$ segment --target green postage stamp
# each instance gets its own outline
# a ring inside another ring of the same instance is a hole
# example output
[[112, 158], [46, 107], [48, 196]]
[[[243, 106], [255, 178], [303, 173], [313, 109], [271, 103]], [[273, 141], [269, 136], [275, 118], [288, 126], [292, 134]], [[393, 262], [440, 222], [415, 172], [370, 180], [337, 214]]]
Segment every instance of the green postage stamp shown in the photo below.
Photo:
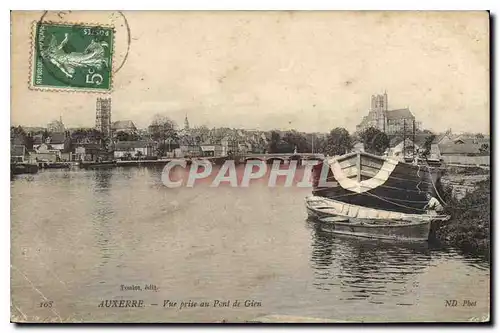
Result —
[[30, 80], [30, 87], [34, 89], [59, 89], [79, 91], [110, 91], [112, 86], [112, 65], [114, 33], [113, 27], [96, 25], [76, 24], [59, 24], [47, 22], [35, 22], [34, 31], [31, 75]]

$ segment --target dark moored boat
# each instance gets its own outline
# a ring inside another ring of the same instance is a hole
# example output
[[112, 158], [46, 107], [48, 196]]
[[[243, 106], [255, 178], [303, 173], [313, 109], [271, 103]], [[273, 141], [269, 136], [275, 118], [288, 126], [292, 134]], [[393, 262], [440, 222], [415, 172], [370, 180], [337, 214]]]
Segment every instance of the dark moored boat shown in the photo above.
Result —
[[11, 168], [10, 166], [11, 171], [11, 175], [28, 174], [33, 174], [38, 172], [38, 165], [34, 164], [26, 163], [11, 163]]
[[440, 173], [438, 168], [434, 168], [427, 165], [415, 165], [362, 152], [352, 153], [337, 157], [326, 158], [323, 162], [313, 168], [313, 195], [322, 197], [350, 204], [371, 208], [411, 214], [420, 214], [425, 213], [424, 207], [427, 203], [426, 193], [439, 197], [438, 188], [440, 188]]
[[72, 167], [70, 163], [62, 162], [39, 162], [38, 164], [39, 168], [44, 169], [64, 169]]
[[317, 196], [311, 196], [306, 198], [306, 205], [309, 216], [318, 219], [322, 230], [338, 234], [350, 235], [369, 238], [403, 240], [423, 241], [428, 239], [432, 221], [433, 222], [449, 220], [449, 216], [444, 215], [424, 214], [409, 214], [359, 206]]
[[353, 153], [334, 158], [328, 158], [313, 168], [313, 195], [306, 198], [306, 206], [309, 216], [319, 219], [323, 230], [339, 234], [385, 239], [427, 240], [432, 222], [448, 220], [449, 216], [424, 211], [424, 207], [427, 203], [426, 193], [439, 196], [438, 189], [440, 176], [438, 170], [428, 166], [414, 165], [365, 153]]
[[80, 167], [84, 169], [93, 169], [112, 168], [117, 166], [116, 161], [111, 161], [91, 162], [86, 162], [82, 161], [81, 163], [80, 161]]

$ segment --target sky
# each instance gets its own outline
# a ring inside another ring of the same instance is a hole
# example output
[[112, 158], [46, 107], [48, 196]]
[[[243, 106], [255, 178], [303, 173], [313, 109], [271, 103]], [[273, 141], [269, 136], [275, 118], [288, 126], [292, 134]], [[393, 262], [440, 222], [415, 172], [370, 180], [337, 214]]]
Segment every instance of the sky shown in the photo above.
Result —
[[[95, 105], [97, 97], [112, 97], [112, 120], [131, 120], [139, 127], [147, 127], [156, 113], [167, 115], [182, 127], [186, 114], [192, 126], [227, 127], [254, 129], [294, 129], [307, 132], [326, 132], [336, 127], [344, 127], [351, 132], [368, 112], [371, 94], [388, 93], [389, 109], [409, 107], [423, 127], [435, 131], [447, 130], [489, 133], [489, 20], [487, 12], [257, 12], [143, 12], [125, 11], [122, 16], [111, 12], [73, 12], [60, 15], [49, 13], [45, 18], [67, 22], [95, 22], [111, 24], [116, 26], [114, 63], [115, 69], [126, 59], [119, 71], [113, 75], [113, 91], [109, 94], [73, 92], [35, 91], [29, 89], [31, 42], [31, 24], [42, 16], [42, 12], [12, 12], [11, 77], [11, 125], [42, 126], [61, 116], [67, 127], [93, 127], [95, 123]], [[130, 45], [128, 39], [127, 23], [130, 31]]]

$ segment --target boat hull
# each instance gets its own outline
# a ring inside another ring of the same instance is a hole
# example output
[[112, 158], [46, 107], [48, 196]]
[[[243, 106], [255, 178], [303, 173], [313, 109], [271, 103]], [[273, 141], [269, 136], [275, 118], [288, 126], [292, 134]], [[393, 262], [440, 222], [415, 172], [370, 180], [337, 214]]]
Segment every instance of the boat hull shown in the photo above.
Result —
[[114, 161], [109, 161], [104, 162], [82, 162], [80, 163], [80, 167], [84, 169], [100, 169], [113, 168], [117, 166], [116, 162]]
[[356, 153], [328, 159], [313, 168], [313, 194], [319, 196], [355, 205], [412, 214], [420, 214], [425, 212], [424, 208], [428, 201], [426, 197], [427, 192], [435, 197], [440, 187], [440, 170], [427, 166], [410, 164], [365, 153]]
[[376, 209], [349, 204], [342, 202], [316, 196], [306, 197], [306, 206], [309, 217], [319, 221], [321, 229], [328, 232], [339, 234], [370, 238], [397, 240], [423, 241], [428, 240], [431, 228], [431, 224], [435, 222], [448, 220], [450, 216], [444, 215], [418, 214], [409, 214]]
[[72, 166], [71, 165], [70, 163], [59, 162], [51, 163], [43, 162], [39, 162], [37, 166], [41, 169], [68, 169]]
[[427, 221], [411, 223], [398, 223], [392, 224], [387, 222], [380, 224], [373, 223], [376, 222], [368, 219], [351, 219], [347, 222], [339, 222], [333, 221], [328, 218], [321, 218], [319, 223], [321, 230], [337, 234], [368, 238], [391, 240], [422, 241], [427, 241], [429, 237], [431, 222]]
[[11, 175], [28, 174], [33, 174], [37, 173], [39, 169], [38, 165], [34, 164], [24, 163], [16, 163], [12, 164], [11, 162], [11, 168], [10, 166], [11, 174]]

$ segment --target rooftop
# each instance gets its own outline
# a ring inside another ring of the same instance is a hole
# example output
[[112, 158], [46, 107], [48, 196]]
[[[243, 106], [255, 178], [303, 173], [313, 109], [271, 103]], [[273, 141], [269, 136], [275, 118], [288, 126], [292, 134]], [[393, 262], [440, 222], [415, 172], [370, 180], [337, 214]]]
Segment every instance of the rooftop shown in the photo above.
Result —
[[387, 112], [387, 119], [389, 120], [393, 120], [406, 119], [410, 118], [414, 119], [414, 116], [409, 109], [410, 108], [403, 108], [405, 109], [401, 109], [389, 110]]
[[65, 142], [66, 140], [66, 134], [62, 132], [55, 132], [50, 135], [50, 143], [53, 144], [60, 144]]
[[463, 144], [439, 144], [438, 146], [441, 154], [466, 154], [477, 155], [481, 153], [480, 151], [481, 145], [477, 144], [473, 144], [465, 143]]
[[125, 151], [137, 148], [143, 148], [148, 147], [153, 145], [153, 143], [149, 141], [120, 141], [115, 143], [115, 150], [120, 151]]
[[137, 129], [134, 123], [130, 120], [119, 120], [121, 121], [116, 121], [112, 123], [112, 129], [116, 131], [123, 130], [137, 130]]
[[13, 145], [11, 148], [11, 156], [24, 156], [25, 154], [25, 146], [23, 145]]

